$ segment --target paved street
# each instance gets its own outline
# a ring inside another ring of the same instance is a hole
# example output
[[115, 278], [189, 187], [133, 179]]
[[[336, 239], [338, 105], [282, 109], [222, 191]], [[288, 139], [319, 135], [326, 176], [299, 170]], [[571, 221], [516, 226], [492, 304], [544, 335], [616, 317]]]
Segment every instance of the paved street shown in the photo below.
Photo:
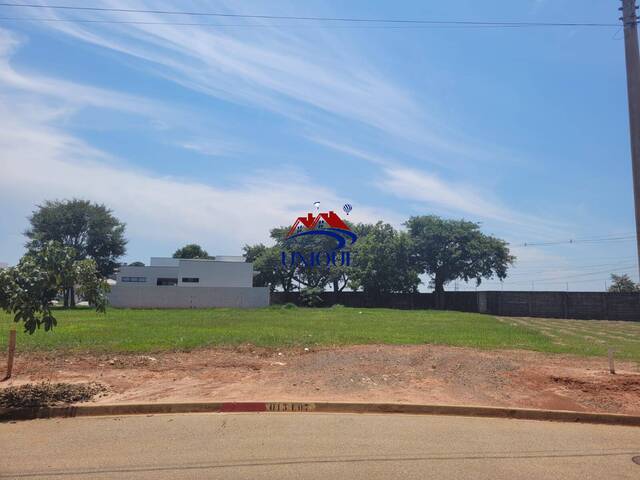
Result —
[[475, 418], [396, 415], [296, 414], [202, 414], [54, 419], [0, 424], [0, 478], [155, 479], [249, 478], [253, 479], [346, 478], [364, 479], [407, 478], [539, 479], [640, 478], [640, 466], [632, 462], [632, 457], [640, 454], [640, 428]]

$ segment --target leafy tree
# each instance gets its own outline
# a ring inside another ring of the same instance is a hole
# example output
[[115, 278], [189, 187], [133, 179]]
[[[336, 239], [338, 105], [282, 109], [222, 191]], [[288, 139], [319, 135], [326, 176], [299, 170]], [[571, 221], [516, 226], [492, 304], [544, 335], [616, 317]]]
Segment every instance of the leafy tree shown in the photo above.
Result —
[[258, 286], [268, 286], [272, 292], [279, 287], [285, 292], [290, 292], [294, 290], [295, 286], [295, 269], [284, 267], [281, 263], [281, 249], [278, 245], [270, 247], [266, 247], [264, 251], [254, 260], [254, 269], [260, 273], [256, 278], [259, 280], [254, 283]]
[[[59, 201], [47, 201], [29, 216], [30, 227], [25, 233], [28, 239], [27, 248], [31, 250], [38, 250], [44, 244], [51, 241], [57, 242], [64, 246], [73, 248], [75, 255], [73, 260], [93, 259], [101, 276], [105, 277], [113, 273], [118, 265], [117, 259], [125, 253], [126, 241], [124, 237], [125, 225], [112, 215], [112, 211], [102, 204], [94, 204], [87, 200], [74, 199]], [[68, 286], [63, 293], [66, 306], [73, 306], [75, 302], [75, 296], [73, 286]]]
[[640, 284], [635, 284], [628, 274], [617, 275], [615, 274], [611, 274], [611, 284], [608, 289], [609, 292], [626, 293], [631, 293], [640, 292]]
[[77, 254], [73, 249], [52, 241], [41, 244], [37, 249], [32, 249], [22, 257], [17, 266], [0, 270], [0, 308], [14, 315], [14, 322], [24, 322], [25, 331], [31, 334], [43, 325], [46, 332], [58, 324], [52, 312], [52, 303], [58, 294], [68, 288], [69, 284], [77, 285], [79, 294], [95, 307], [97, 311], [104, 312], [106, 307], [106, 294], [108, 286], [98, 269], [97, 263], [93, 259], [75, 260]]
[[129, 264], [128, 265], [128, 266], [139, 267], [143, 267], [146, 265], [143, 262], [139, 261], [135, 261]]
[[[253, 263], [254, 270], [258, 273], [253, 278], [253, 285], [257, 287], [275, 286], [276, 280], [273, 275], [274, 268], [266, 262], [265, 263], [268, 247], [260, 243], [255, 245], [244, 245], [243, 250], [246, 263], [247, 262]], [[256, 267], [257, 264], [261, 265], [261, 268]]]
[[354, 289], [362, 288], [367, 292], [377, 295], [385, 293], [409, 293], [416, 292], [420, 281], [417, 270], [412, 263], [410, 247], [411, 243], [407, 233], [396, 231], [391, 225], [379, 222], [369, 228], [367, 235], [359, 239], [356, 245], [350, 283]]
[[302, 304], [308, 307], [317, 307], [321, 305], [323, 301], [321, 295], [323, 289], [316, 287], [308, 287], [301, 290], [300, 295], [300, 300]]
[[172, 258], [189, 259], [206, 259], [210, 258], [208, 254], [200, 245], [196, 244], [188, 244], [183, 247], [175, 251]]
[[502, 280], [507, 277], [507, 270], [516, 258], [511, 255], [505, 241], [482, 233], [479, 224], [462, 220], [449, 220], [431, 215], [411, 217], [406, 223], [411, 239], [414, 261], [421, 271], [431, 276], [434, 292], [442, 293], [446, 284], [456, 279], [468, 280], [475, 279], [478, 286], [484, 278], [496, 277]]

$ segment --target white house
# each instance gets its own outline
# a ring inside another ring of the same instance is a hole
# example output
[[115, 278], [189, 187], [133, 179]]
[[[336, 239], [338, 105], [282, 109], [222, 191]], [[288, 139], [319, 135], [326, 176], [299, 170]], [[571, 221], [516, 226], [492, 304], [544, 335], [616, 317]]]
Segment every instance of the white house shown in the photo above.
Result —
[[157, 257], [152, 257], [149, 266], [124, 266], [119, 269], [109, 295], [110, 304], [116, 307], [184, 308], [227, 307], [260, 307], [269, 305], [269, 291], [267, 287], [253, 287], [253, 263], [245, 262], [243, 257], [219, 256], [212, 259], [180, 259]]

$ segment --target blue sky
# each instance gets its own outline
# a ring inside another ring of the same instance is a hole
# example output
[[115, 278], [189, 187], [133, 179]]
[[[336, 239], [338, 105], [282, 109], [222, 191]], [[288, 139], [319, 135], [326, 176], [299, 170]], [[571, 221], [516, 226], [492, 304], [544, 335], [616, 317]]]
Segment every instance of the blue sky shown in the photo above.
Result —
[[[637, 280], [635, 245], [631, 239], [528, 247], [522, 244], [585, 238], [631, 236], [634, 232], [623, 41], [619, 28], [396, 28], [328, 22], [218, 18], [0, 7], [0, 16], [65, 20], [45, 22], [0, 20], [0, 197], [0, 260], [15, 263], [22, 254], [27, 215], [44, 199], [79, 197], [105, 203], [127, 224], [128, 261], [169, 254], [186, 242], [198, 242], [213, 254], [239, 254], [243, 244], [267, 240], [270, 227], [289, 224], [319, 199], [324, 211], [352, 203], [352, 221], [384, 220], [399, 227], [410, 215], [433, 214], [482, 222], [483, 230], [509, 240], [519, 261], [504, 289], [537, 289], [602, 290], [610, 272], [629, 273]], [[617, 1], [525, 0], [521, 1], [397, 2], [157, 2], [91, 2], [99, 6], [270, 15], [501, 21], [618, 23]], [[228, 26], [158, 25], [165, 21], [224, 24]], [[150, 23], [96, 23], [77, 20], [137, 21]], [[482, 288], [503, 288], [498, 282], [486, 282]]]

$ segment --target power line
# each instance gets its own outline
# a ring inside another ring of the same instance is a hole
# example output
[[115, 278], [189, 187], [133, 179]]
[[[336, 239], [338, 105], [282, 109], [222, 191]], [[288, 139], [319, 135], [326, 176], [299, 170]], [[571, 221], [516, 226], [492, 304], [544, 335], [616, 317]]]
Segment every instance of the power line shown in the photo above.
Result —
[[545, 267], [532, 267], [526, 268], [518, 267], [517, 264], [513, 267], [514, 273], [510, 273], [508, 277], [521, 276], [529, 276], [548, 273], [561, 273], [559, 272], [570, 273], [586, 269], [599, 268], [607, 268], [614, 270], [617, 268], [622, 268], [622, 264], [628, 264], [630, 260], [623, 260], [613, 264], [609, 263], [588, 265], [570, 266], [565, 266], [561, 268], [551, 266]]
[[198, 26], [211, 27], [239, 27], [262, 28], [311, 28], [334, 29], [396, 29], [400, 30], [417, 29], [484, 29], [507, 28], [534, 27], [534, 25], [459, 25], [454, 24], [394, 25], [321, 25], [295, 24], [256, 24], [254, 23], [236, 24], [189, 22], [181, 22], [167, 21], [163, 22], [149, 21], [138, 21], [95, 19], [69, 19], [38, 17], [0, 17], [0, 21], [50, 22], [69, 23], [123, 24], [144, 25]]
[[572, 22], [535, 22], [473, 21], [451, 20], [403, 19], [369, 18], [345, 17], [299, 16], [243, 14], [212, 12], [134, 9], [126, 8], [98, 7], [36, 4], [28, 4], [8, 3], [2, 2], [0, 6], [20, 8], [40, 8], [61, 10], [107, 12], [124, 13], [143, 13], [169, 15], [206, 16], [229, 18], [236, 18], [272, 20], [315, 21], [333, 22], [372, 23], [413, 24], [438, 25], [492, 26], [507, 27], [578, 27], [619, 27], [618, 23]]
[[613, 242], [632, 240], [637, 239], [636, 235], [632, 234], [633, 235], [601, 236], [587, 237], [572, 239], [555, 241], [541, 242], [526, 242], [519, 244], [511, 244], [509, 245], [522, 247], [535, 246], [550, 246], [566, 244], [585, 243], [589, 243], [593, 244]]

